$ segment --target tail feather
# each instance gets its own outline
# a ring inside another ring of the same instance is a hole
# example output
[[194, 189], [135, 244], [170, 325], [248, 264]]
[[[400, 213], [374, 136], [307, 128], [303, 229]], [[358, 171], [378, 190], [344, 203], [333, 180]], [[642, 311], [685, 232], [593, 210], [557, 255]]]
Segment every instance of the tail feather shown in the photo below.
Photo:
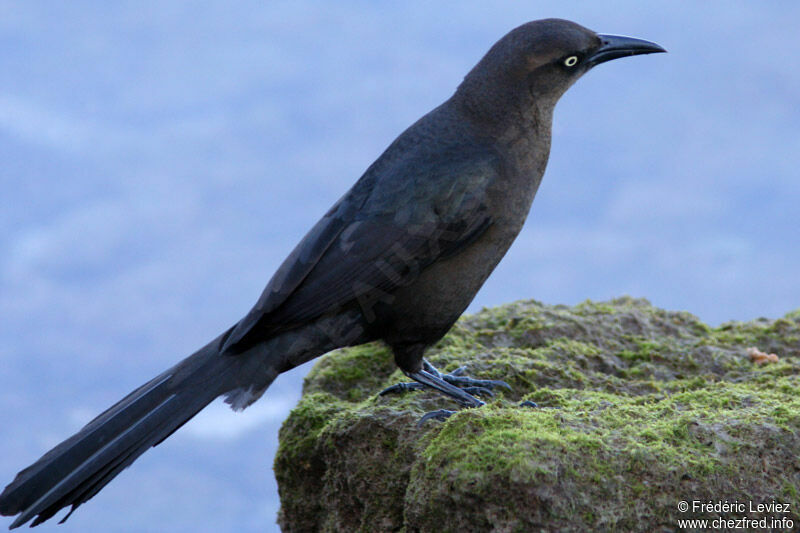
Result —
[[167, 371], [141, 386], [90, 422], [77, 433], [48, 452], [35, 463], [19, 473], [0, 495], [0, 514], [9, 515], [20, 514], [10, 527], [15, 528], [34, 518], [32, 527], [50, 518], [61, 509], [68, 506], [72, 507], [64, 520], [80, 505], [87, 501], [144, 452], [164, 440], [217, 397], [235, 387], [237, 366], [231, 357], [218, 355], [218, 341], [214, 341], [207, 346]]
[[[12, 526], [22, 525], [35, 515], [39, 514], [33, 526], [51, 517], [59, 510], [68, 505], [72, 505], [72, 511], [89, 498], [83, 496], [95, 494], [123, 468], [148, 448], [151, 432], [149, 427], [164, 414], [163, 408], [174, 397], [170, 397], [151, 412], [103, 446], [68, 475], [62, 479], [40, 497], [16, 519]], [[130, 441], [134, 442], [126, 446]]]

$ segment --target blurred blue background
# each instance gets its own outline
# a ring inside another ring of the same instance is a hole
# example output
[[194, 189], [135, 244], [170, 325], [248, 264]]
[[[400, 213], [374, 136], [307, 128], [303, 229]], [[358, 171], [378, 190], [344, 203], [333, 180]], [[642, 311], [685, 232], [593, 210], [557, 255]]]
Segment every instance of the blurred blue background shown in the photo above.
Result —
[[[14, 2], [1, 0], [0, 13], [0, 477], [2, 483], [121, 396], [211, 339], [247, 312], [276, 267], [304, 233], [403, 129], [449, 96], [465, 74], [498, 38], [524, 21], [551, 16], [571, 19], [598, 31], [643, 37], [664, 45], [670, 54], [619, 60], [594, 69], [568, 92], [556, 109], [551, 163], [524, 231], [470, 309], [526, 298], [568, 304], [623, 295], [644, 296], [660, 307], [691, 311], [709, 323], [779, 316], [800, 306], [800, 179], [800, 41], [797, 37], [800, 4], [793, 2], [578, 2], [355, 2]], [[117, 479], [56, 531], [271, 531], [279, 504], [271, 467], [279, 425], [299, 396], [306, 366], [280, 378], [260, 402], [241, 415], [215, 404]]]

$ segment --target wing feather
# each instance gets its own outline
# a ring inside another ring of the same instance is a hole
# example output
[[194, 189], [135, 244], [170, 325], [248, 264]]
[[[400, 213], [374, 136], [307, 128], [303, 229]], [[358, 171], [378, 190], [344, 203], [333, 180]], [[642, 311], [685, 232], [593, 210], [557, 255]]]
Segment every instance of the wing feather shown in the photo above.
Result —
[[419, 273], [438, 259], [455, 254], [479, 236], [492, 222], [487, 203], [487, 191], [499, 173], [498, 159], [492, 150], [477, 150], [473, 146], [461, 153], [453, 150], [445, 152], [446, 157], [408, 157], [388, 169], [383, 155], [359, 181], [312, 229], [278, 269], [252, 310], [233, 329], [222, 350], [237, 352], [271, 335], [299, 326], [322, 315], [352, 304], [371, 292], [386, 294], [414, 280]]

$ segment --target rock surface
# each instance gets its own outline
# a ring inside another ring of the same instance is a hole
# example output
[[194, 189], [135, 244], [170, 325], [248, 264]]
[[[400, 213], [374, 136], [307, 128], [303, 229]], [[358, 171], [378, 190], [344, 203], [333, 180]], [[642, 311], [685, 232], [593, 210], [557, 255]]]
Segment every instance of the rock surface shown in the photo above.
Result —
[[[426, 391], [379, 397], [376, 392], [403, 379], [386, 347], [375, 344], [334, 352], [321, 358], [306, 379], [303, 398], [283, 425], [275, 468], [281, 499], [280, 525], [285, 532], [328, 531], [427, 531], [671, 531], [679, 528], [679, 519], [749, 518], [800, 521], [800, 309], [776, 320], [727, 323], [713, 329], [688, 313], [661, 310], [640, 299], [622, 298], [606, 302], [553, 307], [533, 301], [517, 302], [462, 318], [445, 338], [429, 351], [428, 359], [443, 372], [465, 365], [471, 377], [506, 380], [514, 390], [499, 393], [484, 408], [460, 411], [443, 423], [431, 421], [417, 428], [422, 413], [455, 405], [435, 393]], [[692, 510], [693, 501], [712, 503], [742, 503], [730, 512]], [[788, 512], [750, 510], [749, 503], [788, 503]], [[751, 361], [747, 348], [779, 356], [761, 364]], [[539, 409], [516, 407], [521, 399], [537, 402]], [[689, 502], [689, 512], [679, 512], [681, 501]]]

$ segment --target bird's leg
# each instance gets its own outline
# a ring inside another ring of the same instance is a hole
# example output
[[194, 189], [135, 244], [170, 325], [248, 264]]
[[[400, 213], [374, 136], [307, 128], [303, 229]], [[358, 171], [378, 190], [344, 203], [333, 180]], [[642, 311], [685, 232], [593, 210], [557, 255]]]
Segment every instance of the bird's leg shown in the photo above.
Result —
[[[404, 372], [414, 382], [401, 382], [387, 388], [380, 392], [380, 395], [429, 388], [434, 389], [452, 398], [464, 407], [470, 408], [485, 405], [482, 401], [472, 395], [479, 394], [493, 396], [492, 388], [497, 387], [511, 388], [506, 382], [499, 380], [478, 380], [463, 375], [467, 367], [461, 367], [447, 374], [441, 372], [424, 358], [422, 370], [415, 372]], [[417, 425], [421, 425], [426, 421], [432, 419], [443, 421], [456, 412], [445, 409], [425, 413]], [[538, 408], [537, 403], [530, 401], [525, 401], [519, 404], [522, 407]]]
[[463, 366], [447, 374], [443, 374], [439, 371], [429, 362], [423, 358], [423, 369], [432, 374], [436, 375], [449, 383], [457, 386], [463, 389], [481, 389], [490, 395], [493, 395], [492, 390], [496, 387], [503, 387], [511, 391], [511, 387], [506, 382], [499, 380], [486, 380], [474, 379], [463, 375], [467, 368]]
[[[497, 380], [479, 380], [463, 376], [466, 367], [461, 367], [448, 374], [442, 373], [429, 362], [423, 358], [423, 369], [413, 372], [403, 371], [406, 375], [415, 381], [410, 383], [405, 382], [396, 384], [381, 391], [380, 395], [411, 390], [419, 390], [425, 388], [431, 388], [440, 392], [453, 399], [463, 407], [472, 408], [484, 405], [482, 401], [472, 396], [475, 394], [493, 396], [492, 388], [500, 386], [510, 390], [510, 386], [505, 382]], [[452, 415], [454, 411], [444, 409], [426, 413], [419, 422], [421, 424], [430, 419], [444, 420]]]
[[485, 404], [476, 398], [470, 393], [459, 387], [448, 382], [441, 377], [422, 369], [423, 370], [412, 372], [404, 372], [408, 377], [425, 386], [436, 390], [453, 399], [463, 407], [479, 407]]
[[[471, 378], [463, 375], [467, 367], [461, 367], [447, 374], [441, 372], [425, 359], [423, 359], [423, 370], [432, 376], [461, 389], [471, 395], [480, 395], [493, 396], [492, 389], [496, 387], [503, 387], [510, 390], [511, 388], [506, 382], [498, 380], [480, 380]], [[404, 382], [398, 383], [387, 388], [380, 392], [380, 395], [384, 395], [397, 392], [402, 392], [414, 390], [419, 390], [430, 387], [440, 391], [442, 390], [415, 378], [406, 372], [406, 375], [417, 381], [413, 382]]]
[[[413, 379], [424, 387], [430, 387], [452, 398], [463, 407], [470, 408], [480, 407], [486, 404], [469, 393], [469, 392], [449, 383], [440, 377], [424, 369], [414, 372], [404, 372], [409, 378]], [[426, 421], [430, 419], [444, 420], [455, 413], [454, 411], [442, 409], [426, 413], [420, 420], [418, 425], [422, 425]]]

